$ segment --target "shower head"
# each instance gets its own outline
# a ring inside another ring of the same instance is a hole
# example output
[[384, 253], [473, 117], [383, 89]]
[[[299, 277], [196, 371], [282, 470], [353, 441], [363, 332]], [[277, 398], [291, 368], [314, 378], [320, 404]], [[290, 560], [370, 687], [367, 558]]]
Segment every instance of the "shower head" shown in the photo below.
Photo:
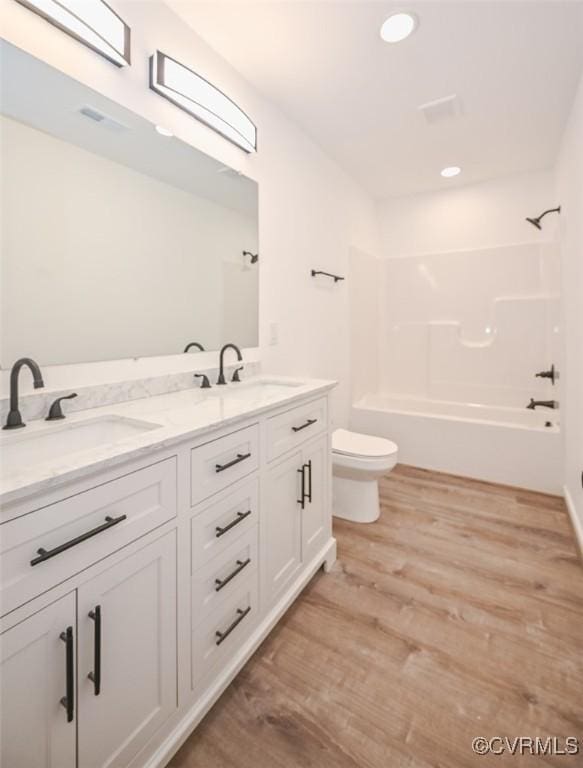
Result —
[[527, 221], [537, 228], [537, 229], [542, 230], [541, 221], [543, 217], [549, 213], [555, 212], [560, 213], [562, 207], [558, 206], [557, 208], [549, 209], [545, 211], [539, 216], [534, 218], [526, 217], [526, 221]]
[[248, 251], [243, 251], [243, 256], [249, 256], [250, 258], [250, 263], [253, 264], [257, 263], [259, 256], [258, 254], [254, 254]]

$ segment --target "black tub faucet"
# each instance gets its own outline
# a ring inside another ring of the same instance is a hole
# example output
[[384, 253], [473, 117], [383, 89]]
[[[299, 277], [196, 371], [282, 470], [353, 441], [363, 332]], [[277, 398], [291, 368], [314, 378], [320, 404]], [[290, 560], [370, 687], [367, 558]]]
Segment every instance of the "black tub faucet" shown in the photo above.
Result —
[[23, 428], [25, 424], [22, 419], [19, 409], [18, 383], [20, 370], [25, 366], [29, 368], [33, 376], [34, 389], [44, 388], [44, 384], [40, 368], [36, 362], [30, 358], [21, 358], [15, 362], [12, 368], [10, 378], [10, 410], [7, 417], [6, 423], [2, 429], [10, 429]]
[[544, 407], [554, 409], [558, 408], [558, 402], [554, 400], [544, 401], [535, 401], [532, 397], [529, 404], [525, 407], [528, 409], [534, 410], [538, 407]]
[[232, 349], [236, 352], [238, 361], [242, 361], [243, 359], [240, 349], [236, 345], [232, 343], [226, 343], [220, 351], [219, 364], [219, 376], [217, 380], [217, 385], [225, 385], [226, 383], [224, 372], [224, 355], [227, 349]]

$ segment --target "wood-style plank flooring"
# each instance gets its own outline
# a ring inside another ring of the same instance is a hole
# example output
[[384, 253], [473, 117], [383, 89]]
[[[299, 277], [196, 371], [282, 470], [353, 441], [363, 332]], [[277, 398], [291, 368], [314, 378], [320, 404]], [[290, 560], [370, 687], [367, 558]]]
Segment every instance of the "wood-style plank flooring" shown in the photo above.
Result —
[[[381, 483], [382, 515], [377, 524], [361, 525], [335, 520], [339, 559], [331, 574], [318, 574], [170, 763], [171, 768], [457, 768], [492, 765], [570, 768], [583, 766], [583, 571], [564, 504], [560, 498], [399, 466]], [[475, 756], [470, 745], [476, 736], [578, 736], [582, 748], [579, 756]]]

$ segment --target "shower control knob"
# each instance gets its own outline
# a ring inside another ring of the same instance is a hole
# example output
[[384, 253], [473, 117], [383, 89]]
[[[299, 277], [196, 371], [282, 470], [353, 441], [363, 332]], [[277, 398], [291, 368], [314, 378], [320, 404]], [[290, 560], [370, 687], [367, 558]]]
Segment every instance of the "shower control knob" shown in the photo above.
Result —
[[555, 369], [554, 363], [549, 370], [539, 372], [535, 374], [535, 377], [542, 378], [550, 379], [553, 385], [558, 377], [558, 373]]

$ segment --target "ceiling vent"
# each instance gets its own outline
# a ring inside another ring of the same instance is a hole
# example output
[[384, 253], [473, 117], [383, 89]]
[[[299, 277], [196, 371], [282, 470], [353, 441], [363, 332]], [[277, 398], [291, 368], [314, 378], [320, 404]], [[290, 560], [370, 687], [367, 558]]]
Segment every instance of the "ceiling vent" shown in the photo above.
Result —
[[458, 118], [462, 114], [460, 102], [456, 94], [431, 101], [419, 106], [418, 109], [424, 116], [427, 124], [432, 125], [448, 120]]
[[80, 114], [89, 119], [114, 132], [119, 133], [129, 130], [128, 126], [126, 126], [94, 108], [87, 105], [85, 105], [78, 110]]

